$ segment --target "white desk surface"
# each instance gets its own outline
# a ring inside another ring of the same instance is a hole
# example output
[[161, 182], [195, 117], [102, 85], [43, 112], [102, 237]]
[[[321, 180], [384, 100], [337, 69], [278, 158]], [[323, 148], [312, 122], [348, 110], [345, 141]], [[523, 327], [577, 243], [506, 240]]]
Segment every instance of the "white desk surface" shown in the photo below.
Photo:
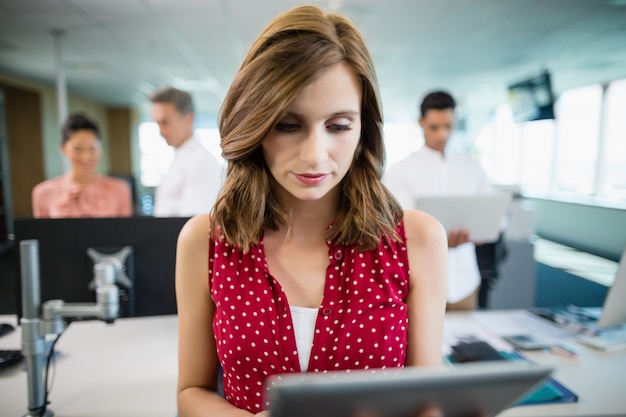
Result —
[[[177, 348], [177, 316], [156, 316], [152, 317], [121, 319], [110, 325], [100, 321], [73, 322], [59, 340], [55, 348], [61, 353], [49, 370], [52, 376], [48, 408], [54, 412], [55, 417], [174, 417], [176, 412]], [[0, 417], [19, 417], [26, 414], [28, 405], [26, 374], [19, 365], [0, 371]], [[17, 329], [10, 334], [0, 338], [0, 349], [20, 349], [21, 330]], [[16, 321], [14, 316], [0, 316], [0, 322]]]
[[[59, 417], [174, 417], [176, 413], [177, 343], [177, 320], [175, 316], [150, 317], [121, 319], [110, 325], [97, 321], [74, 322], [57, 343], [60, 355], [51, 371], [54, 375], [49, 400], [49, 408]], [[498, 417], [534, 416], [626, 416], [626, 351], [604, 353], [572, 343], [581, 352], [578, 358], [565, 358], [549, 352], [533, 352], [526, 355], [534, 361], [556, 367], [554, 377], [579, 395], [578, 403], [517, 407], [506, 410]], [[27, 412], [27, 386], [25, 373], [19, 365], [0, 371], [0, 417], [19, 417]], [[519, 310], [464, 313], [447, 313], [446, 326], [471, 328], [478, 327], [487, 333], [497, 335], [484, 324], [493, 319], [501, 326], [506, 318], [515, 317]], [[20, 349], [20, 328], [0, 339], [0, 349]], [[15, 316], [0, 316], [0, 322], [15, 322]]]
[[523, 310], [488, 310], [468, 313], [454, 312], [446, 314], [446, 326], [464, 327], [468, 331], [475, 326], [496, 339], [503, 334], [519, 333], [523, 329], [550, 342], [564, 342], [578, 351], [579, 355], [575, 358], [564, 357], [548, 351], [524, 351], [524, 356], [538, 363], [552, 366], [556, 369], [552, 376], [579, 396], [578, 402], [572, 403], [513, 407], [501, 413], [498, 417], [539, 416], [543, 417], [556, 416], [626, 416], [626, 350], [611, 352], [604, 352], [590, 348], [576, 342], [570, 333], [559, 329]]

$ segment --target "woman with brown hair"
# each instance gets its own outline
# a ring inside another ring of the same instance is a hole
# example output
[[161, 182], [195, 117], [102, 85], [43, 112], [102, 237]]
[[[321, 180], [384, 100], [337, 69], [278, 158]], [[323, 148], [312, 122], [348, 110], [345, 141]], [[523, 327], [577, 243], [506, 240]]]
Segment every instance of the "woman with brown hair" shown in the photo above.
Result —
[[[446, 290], [446, 235], [438, 221], [418, 211], [404, 211], [380, 181], [385, 161], [381, 108], [373, 63], [361, 34], [354, 24], [338, 14], [327, 14], [313, 6], [302, 6], [279, 15], [266, 27], [250, 49], [232, 83], [222, 107], [219, 120], [223, 157], [228, 161], [227, 178], [211, 214], [192, 217], [180, 233], [177, 251], [176, 283], [179, 323], [179, 359], [178, 408], [180, 416], [222, 415], [226, 416], [263, 415], [271, 405], [265, 401], [263, 383], [268, 376], [282, 373], [440, 365]], [[222, 366], [225, 398], [218, 396], [218, 370]]]

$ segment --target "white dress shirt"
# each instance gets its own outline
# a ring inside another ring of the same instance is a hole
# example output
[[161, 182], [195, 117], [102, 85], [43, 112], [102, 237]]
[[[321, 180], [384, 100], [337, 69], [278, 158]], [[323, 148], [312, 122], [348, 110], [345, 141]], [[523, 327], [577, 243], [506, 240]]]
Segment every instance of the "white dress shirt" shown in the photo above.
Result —
[[[424, 145], [417, 151], [395, 164], [389, 167], [383, 178], [383, 182], [405, 209], [414, 209], [417, 198], [421, 196], [462, 195], [470, 195], [491, 193], [495, 192], [479, 162], [467, 155], [446, 153], [445, 157], [439, 152]], [[449, 249], [448, 264], [448, 289], [447, 298], [448, 302], [453, 303], [460, 301], [470, 295], [480, 284], [480, 275], [477, 262], [474, 243], [470, 242]]]
[[176, 148], [174, 160], [169, 170], [155, 191], [154, 217], [186, 217], [210, 211], [215, 202], [223, 181], [224, 170], [206, 147], [203, 146], [198, 138], [192, 137]]

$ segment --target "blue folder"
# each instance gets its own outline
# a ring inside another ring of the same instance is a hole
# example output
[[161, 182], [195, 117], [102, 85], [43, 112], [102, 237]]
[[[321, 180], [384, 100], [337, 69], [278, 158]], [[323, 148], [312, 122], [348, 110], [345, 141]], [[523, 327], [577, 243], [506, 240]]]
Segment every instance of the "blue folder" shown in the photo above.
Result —
[[[578, 397], [575, 393], [552, 377], [548, 377], [544, 382], [513, 405], [515, 406], [526, 405], [533, 405], [557, 403], [570, 403], [578, 401]], [[529, 360], [516, 351], [511, 352], [500, 352], [505, 359], [510, 360], [522, 360], [526, 361]]]

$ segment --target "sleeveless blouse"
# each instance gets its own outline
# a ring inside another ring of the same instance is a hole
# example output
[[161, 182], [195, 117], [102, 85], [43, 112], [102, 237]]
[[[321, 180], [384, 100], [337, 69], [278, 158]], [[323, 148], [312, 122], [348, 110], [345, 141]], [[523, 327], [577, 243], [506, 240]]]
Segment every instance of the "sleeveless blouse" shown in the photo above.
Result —
[[[376, 250], [358, 251], [357, 246], [337, 245], [327, 241], [329, 262], [321, 305], [318, 312], [307, 372], [319, 372], [360, 369], [399, 368], [404, 366], [406, 355], [408, 320], [406, 300], [409, 288], [409, 271], [404, 226], [402, 222], [395, 228], [402, 240], [396, 241], [381, 240]], [[223, 382], [225, 398], [237, 407], [256, 413], [270, 407], [264, 397], [264, 382], [270, 375], [301, 372], [291, 313], [286, 296], [277, 280], [271, 275], [266, 262], [263, 240], [246, 253], [220, 239], [209, 239], [209, 287], [215, 307], [213, 326], [218, 357], [223, 370]]]

